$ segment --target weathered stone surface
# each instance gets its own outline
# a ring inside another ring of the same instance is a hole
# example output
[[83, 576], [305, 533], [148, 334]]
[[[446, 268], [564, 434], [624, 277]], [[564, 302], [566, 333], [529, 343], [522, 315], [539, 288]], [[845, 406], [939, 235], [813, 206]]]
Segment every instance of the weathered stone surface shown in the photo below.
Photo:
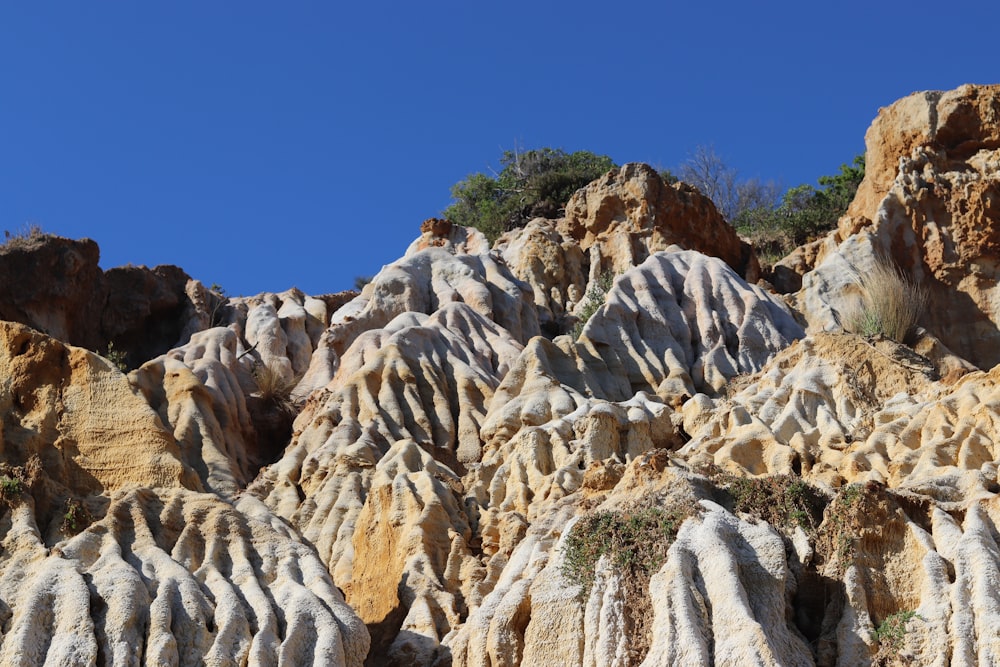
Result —
[[643, 262], [649, 255], [674, 245], [720, 258], [750, 282], [755, 282], [760, 269], [750, 246], [740, 240], [734, 229], [728, 225], [710, 200], [691, 186], [681, 183], [671, 185], [665, 184], [653, 168], [643, 164], [631, 163], [609, 172], [573, 195], [567, 204], [565, 218], [557, 222], [557, 229], [567, 238], [576, 241], [584, 252], [593, 252], [591, 248], [599, 248], [598, 274], [603, 270], [619, 273]]
[[430, 218], [423, 222], [420, 229], [422, 235], [411, 244], [406, 252], [407, 256], [428, 248], [441, 248], [456, 254], [484, 254], [489, 252], [490, 247], [486, 236], [478, 230], [457, 225], [446, 219]]
[[531, 221], [523, 228], [506, 233], [497, 241], [496, 248], [515, 276], [531, 286], [543, 331], [551, 337], [568, 329], [567, 313], [583, 299], [590, 276], [590, 255], [585, 253], [578, 242], [563, 235], [551, 220], [538, 218]]
[[197, 473], [204, 488], [230, 499], [248, 483], [258, 467], [270, 460], [263, 460], [258, 451], [257, 433], [247, 407], [247, 397], [238, 377], [241, 371], [237, 362], [237, 335], [229, 329], [214, 328], [194, 335], [188, 344], [150, 362], [131, 374], [131, 378], [148, 403], [158, 414], [162, 423], [170, 428], [180, 449], [182, 460]]
[[641, 265], [617, 279], [604, 304], [584, 327], [580, 342], [604, 360], [608, 368], [626, 375], [633, 393], [640, 391], [655, 393], [666, 401], [700, 392], [718, 393], [734, 376], [757, 371], [775, 354], [804, 333], [783, 303], [754, 286], [748, 285], [723, 262], [692, 251], [668, 251], [652, 256]]
[[459, 475], [482, 457], [479, 432], [496, 385], [522, 348], [508, 332], [464, 302], [449, 302], [431, 316], [410, 312], [401, 313], [384, 327], [359, 335], [344, 355], [335, 377], [323, 390], [313, 393], [296, 424], [296, 435], [282, 459], [258, 478], [252, 490], [314, 544], [339, 586], [372, 629], [378, 654], [391, 657], [394, 664], [409, 664], [437, 654], [439, 639], [461, 620], [465, 603], [459, 594], [469, 575], [459, 575], [474, 564], [468, 546], [471, 536]]
[[263, 511], [243, 503], [236, 507], [213, 496], [179, 489], [133, 489], [112, 493], [106, 514], [79, 534], [64, 541], [51, 551], [39, 540], [30, 499], [11, 509], [2, 531], [3, 556], [0, 560], [0, 591], [7, 630], [0, 641], [0, 661], [9, 665], [80, 664], [273, 665], [285, 660], [295, 664], [362, 665], [368, 648], [368, 633], [334, 586], [311, 548], [281, 534], [253, 515]]
[[650, 256], [673, 246], [719, 257], [750, 282], [757, 281], [759, 265], [752, 250], [725, 221], [710, 200], [685, 184], [667, 185], [649, 165], [631, 163], [610, 172], [577, 192], [567, 204], [564, 217], [558, 220], [534, 219], [525, 226], [502, 235], [494, 246], [514, 274], [532, 287], [542, 329], [549, 337], [568, 331], [586, 306], [587, 294], [609, 276], [621, 274], [644, 261]]
[[539, 333], [538, 317], [532, 302], [530, 289], [511, 275], [506, 266], [491, 255], [455, 254], [444, 248], [428, 248], [411, 254], [383, 268], [363, 290], [360, 295], [334, 313], [329, 327], [323, 334], [298, 391], [303, 395], [323, 387], [333, 379], [342, 357], [357, 337], [366, 331], [383, 328], [397, 316], [407, 313], [431, 314], [448, 303], [461, 302], [505, 329], [521, 344]]
[[[40, 297], [0, 304], [0, 316], [28, 317], [64, 333], [141, 322], [156, 329], [157, 316], [184, 303], [178, 344], [124, 376], [105, 360], [17, 324], [0, 323], [0, 661], [4, 664], [169, 664], [742, 665], [992, 664], [997, 661], [1000, 493], [1000, 365], [985, 373], [994, 335], [996, 182], [1000, 171], [997, 87], [967, 87], [948, 93], [915, 95], [883, 111], [868, 135], [869, 176], [837, 232], [786, 259], [784, 285], [813, 327], [808, 338], [782, 300], [746, 283], [756, 264], [725, 232], [713, 207], [693, 190], [665, 186], [646, 166], [627, 165], [578, 192], [561, 221], [535, 220], [488, 249], [480, 233], [431, 218], [409, 250], [356, 295], [308, 296], [297, 290], [225, 300], [171, 270], [124, 269], [92, 278], [115, 286], [114, 317], [97, 320], [71, 284], [72, 249], [86, 274], [87, 244], [34, 248], [61, 280], [46, 298], [69, 309], [49, 313]], [[853, 277], [885, 253], [932, 293], [931, 311], [906, 345], [831, 332], [857, 292]], [[613, 549], [588, 561], [576, 547]], [[590, 310], [596, 310], [575, 337], [564, 335]], [[119, 291], [136, 282], [141, 299]], [[618, 274], [603, 295], [604, 273]]]
[[818, 252], [814, 270], [805, 274], [795, 304], [809, 319], [810, 331], [835, 329], [857, 296], [854, 286], [856, 273], [869, 271], [878, 257], [890, 257], [913, 281], [927, 290], [930, 299], [920, 323], [956, 354], [985, 369], [1000, 362], [1000, 332], [994, 306], [1000, 267], [1000, 214], [996, 205], [1000, 194], [1000, 86], [964, 86], [953, 91], [917, 93], [883, 110], [866, 135], [867, 163], [865, 179], [847, 215]]
[[44, 477], [64, 488], [65, 492], [84, 496], [134, 485], [201, 488], [193, 470], [183, 462], [176, 442], [147, 403], [133, 391], [126, 377], [107, 361], [86, 350], [67, 345], [20, 324], [0, 321], [0, 406], [3, 461], [10, 465], [23, 466], [33, 457], [37, 457]]
[[734, 388], [729, 400], [695, 396], [683, 408], [685, 431], [693, 437], [679, 453], [694, 466], [713, 464], [744, 474], [793, 474], [835, 488], [851, 482], [873, 481], [915, 491], [945, 504], [989, 496], [997, 483], [995, 426], [1000, 409], [997, 399], [997, 371], [969, 373], [950, 386], [940, 381], [933, 364], [907, 348], [887, 341], [873, 346], [857, 336], [820, 334], [801, 341], [776, 357], [765, 370]]
[[362, 665], [368, 649], [369, 633], [336, 589], [316, 554], [254, 498], [229, 501], [200, 492], [204, 486], [231, 498], [245, 481], [246, 445], [223, 426], [243, 397], [230, 371], [236, 339], [230, 330], [214, 329], [196, 335], [187, 348], [132, 374], [162, 400], [163, 421], [116, 367], [88, 351], [69, 346], [17, 323], [0, 322], [0, 402], [4, 417], [0, 434], [3, 455], [0, 503], [0, 610], [5, 630], [0, 642], [0, 661], [4, 664], [230, 664], [270, 665], [286, 660], [296, 664]]
[[97, 244], [88, 239], [76, 241], [46, 234], [41, 234], [0, 247], [0, 320], [20, 322], [65, 342], [103, 353], [110, 343], [126, 355], [126, 362], [133, 367], [184, 342], [196, 331], [208, 327], [209, 319], [205, 289], [176, 266], [140, 267], [121, 267], [102, 272], [98, 265], [100, 253]]

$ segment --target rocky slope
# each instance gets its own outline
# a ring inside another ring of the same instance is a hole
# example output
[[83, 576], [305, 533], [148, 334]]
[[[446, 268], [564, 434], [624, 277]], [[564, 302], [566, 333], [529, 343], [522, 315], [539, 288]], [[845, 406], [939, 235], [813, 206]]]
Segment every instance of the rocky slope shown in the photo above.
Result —
[[[99, 270], [94, 243], [36, 236], [0, 250], [0, 405], [0, 660], [3, 664], [352, 665], [982, 665], [1000, 661], [997, 579], [1000, 575], [1000, 387], [994, 231], [1000, 164], [1000, 86], [967, 86], [947, 93], [918, 93], [882, 110], [866, 136], [868, 171], [855, 201], [835, 231], [779, 263], [785, 297], [758, 285], [758, 261], [705, 197], [684, 184], [666, 185], [645, 165], [625, 165], [577, 192], [559, 220], [536, 219], [490, 246], [479, 232], [431, 218], [403, 257], [383, 269], [359, 294], [308, 296], [297, 290], [230, 300], [171, 267]], [[858, 297], [857, 275], [887, 256], [927, 290], [931, 301], [908, 345], [845, 333], [841, 321]], [[126, 352], [129, 374], [89, 350], [108, 351], [108, 343]]]

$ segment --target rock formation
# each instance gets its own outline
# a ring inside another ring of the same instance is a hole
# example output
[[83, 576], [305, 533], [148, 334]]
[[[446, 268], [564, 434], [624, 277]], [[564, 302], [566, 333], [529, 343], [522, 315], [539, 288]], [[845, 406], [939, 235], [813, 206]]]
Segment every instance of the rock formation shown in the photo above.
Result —
[[616, 276], [641, 263], [653, 254], [675, 245], [719, 258], [751, 283], [758, 278], [759, 264], [752, 250], [725, 221], [712, 202], [694, 188], [682, 183], [669, 185], [648, 165], [632, 163], [610, 172], [574, 194], [567, 203], [565, 217], [555, 221], [535, 219], [524, 228], [504, 234], [495, 246], [515, 275], [532, 286], [543, 325], [548, 324], [553, 334], [565, 329], [565, 315], [580, 308], [589, 289], [605, 275]]
[[209, 325], [211, 296], [204, 288], [176, 266], [140, 267], [120, 267], [104, 272], [98, 266], [100, 252], [96, 243], [88, 239], [76, 241], [37, 233], [23, 238], [17, 238], [0, 249], [0, 320], [22, 323], [71, 344], [106, 352], [110, 343], [126, 356], [127, 363], [133, 367], [186, 341], [192, 333]]
[[997, 282], [998, 233], [1000, 214], [995, 203], [1000, 194], [1000, 86], [964, 86], [952, 91], [916, 93], [882, 110], [866, 135], [867, 172], [855, 199], [836, 232], [822, 242], [813, 268], [804, 274], [796, 302], [814, 330], [832, 329], [855, 297], [853, 274], [869, 270], [878, 257], [888, 257], [930, 294], [921, 324], [956, 354], [985, 370], [1000, 362], [1000, 335], [993, 306]]
[[[209, 417], [232, 407], [235, 389], [217, 384], [228, 377], [203, 359], [205, 384], [180, 362], [160, 371], [161, 391], [180, 404], [175, 410], [163, 405], [159, 414], [113, 364], [83, 349], [70, 346], [19, 324], [0, 322], [0, 372], [4, 376], [2, 438], [4, 459], [0, 485], [3, 508], [0, 566], [0, 610], [3, 620], [0, 663], [14, 665], [69, 664], [275, 664], [280, 661], [362, 665], [368, 649], [368, 633], [337, 590], [315, 552], [251, 497], [234, 502], [202, 490], [206, 488], [231, 496], [243, 479], [217, 472], [237, 470], [245, 452], [228, 452], [235, 461], [228, 467], [218, 464], [222, 447], [243, 444], [218, 427], [191, 435]], [[178, 439], [164, 425], [173, 422]]]
[[[947, 93], [917, 93], [881, 111], [867, 136], [869, 171], [839, 229], [783, 261], [787, 300], [756, 285], [757, 261], [705, 197], [684, 184], [666, 185], [649, 166], [624, 165], [577, 192], [559, 220], [536, 219], [489, 247], [482, 233], [430, 218], [404, 256], [383, 268], [361, 292], [313, 297], [296, 290], [229, 299], [170, 267], [99, 270], [93, 242], [33, 236], [0, 252], [0, 444], [0, 664], [357, 665], [789, 665], [992, 664], [1000, 659], [996, 582], [1000, 574], [1000, 385], [994, 235], [1000, 143], [1000, 88], [967, 86]], [[888, 257], [930, 293], [930, 305], [906, 345], [841, 330], [858, 288], [852, 274]], [[131, 373], [76, 344], [106, 351], [110, 341], [128, 351]]]

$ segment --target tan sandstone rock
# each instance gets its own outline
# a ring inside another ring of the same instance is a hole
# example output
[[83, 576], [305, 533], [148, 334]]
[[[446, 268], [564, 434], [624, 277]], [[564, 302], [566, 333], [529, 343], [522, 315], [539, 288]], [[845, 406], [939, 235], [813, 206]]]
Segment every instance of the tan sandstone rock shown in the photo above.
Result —
[[600, 247], [600, 269], [619, 273], [644, 261], [649, 255], [673, 245], [718, 257], [751, 282], [755, 281], [759, 270], [756, 259], [748, 245], [741, 241], [733, 228], [727, 224], [709, 199], [690, 186], [682, 183], [671, 185], [665, 184], [653, 168], [643, 164], [631, 163], [609, 172], [573, 195], [567, 204], [565, 218], [557, 223], [557, 228], [565, 237], [577, 241], [584, 252]]
[[1000, 333], [992, 304], [997, 290], [998, 214], [994, 203], [1000, 192], [1000, 158], [997, 154], [1000, 110], [1000, 86], [964, 86], [952, 91], [917, 93], [882, 110], [866, 136], [867, 175], [839, 229], [825, 241], [823, 257], [804, 278], [795, 303], [808, 319], [811, 331], [836, 328], [856, 296], [856, 273], [869, 271], [878, 257], [888, 257], [929, 293], [929, 302], [919, 322], [956, 354], [985, 369], [1000, 361]]

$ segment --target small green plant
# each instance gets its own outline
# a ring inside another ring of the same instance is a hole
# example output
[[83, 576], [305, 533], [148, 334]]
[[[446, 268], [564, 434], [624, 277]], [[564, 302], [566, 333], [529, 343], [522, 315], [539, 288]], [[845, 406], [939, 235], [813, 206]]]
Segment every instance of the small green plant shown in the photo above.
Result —
[[908, 630], [907, 623], [915, 618], [922, 618], [914, 611], [908, 610], [894, 613], [886, 617], [872, 633], [873, 640], [879, 645], [879, 653], [898, 654], [903, 647], [903, 642]]
[[834, 556], [842, 569], [846, 568], [848, 564], [854, 557], [858, 538], [857, 514], [864, 513], [863, 501], [864, 502], [864, 484], [856, 483], [841, 487], [839, 493], [831, 503], [823, 528], [823, 551], [830, 556]]
[[927, 300], [927, 293], [907, 278], [897, 266], [887, 259], [879, 258], [871, 270], [858, 273], [857, 284], [861, 293], [860, 302], [847, 313], [846, 328], [852, 332], [866, 337], [881, 336], [902, 343], [921, 315]]
[[849, 484], [841, 489], [840, 500], [845, 506], [851, 506], [861, 495], [863, 486], [860, 484], [856, 483], [854, 484]]
[[610, 271], [603, 271], [597, 280], [592, 283], [584, 298], [584, 304], [581, 310], [578, 321], [573, 330], [573, 339], [579, 338], [586, 324], [605, 302], [607, 296], [614, 284], [615, 274]]
[[129, 369], [126, 351], [115, 347], [113, 342], [109, 340], [105, 353], [102, 355], [118, 368], [123, 373], [128, 373]]
[[13, 504], [20, 498], [24, 491], [24, 482], [20, 477], [4, 474], [0, 476], [0, 497], [6, 504]]
[[692, 510], [678, 506], [640, 506], [633, 509], [615, 512], [600, 511], [581, 518], [567, 536], [563, 552], [562, 576], [569, 582], [580, 587], [578, 593], [579, 600], [585, 600], [593, 586], [597, 562], [605, 555], [620, 576], [623, 595], [627, 602], [624, 612], [630, 664], [640, 664], [645, 657], [649, 647], [653, 617], [652, 606], [648, 591], [650, 577], [662, 566], [683, 522], [692, 514]]
[[34, 487], [42, 471], [41, 461], [37, 454], [32, 454], [22, 467], [5, 463], [0, 463], [0, 504], [10, 507], [14, 507], [20, 503], [23, 495]]
[[72, 498], [66, 499], [66, 510], [63, 516], [63, 520], [61, 525], [61, 529], [64, 534], [71, 535], [78, 533], [86, 527], [92, 520], [90, 514], [78, 499]]

